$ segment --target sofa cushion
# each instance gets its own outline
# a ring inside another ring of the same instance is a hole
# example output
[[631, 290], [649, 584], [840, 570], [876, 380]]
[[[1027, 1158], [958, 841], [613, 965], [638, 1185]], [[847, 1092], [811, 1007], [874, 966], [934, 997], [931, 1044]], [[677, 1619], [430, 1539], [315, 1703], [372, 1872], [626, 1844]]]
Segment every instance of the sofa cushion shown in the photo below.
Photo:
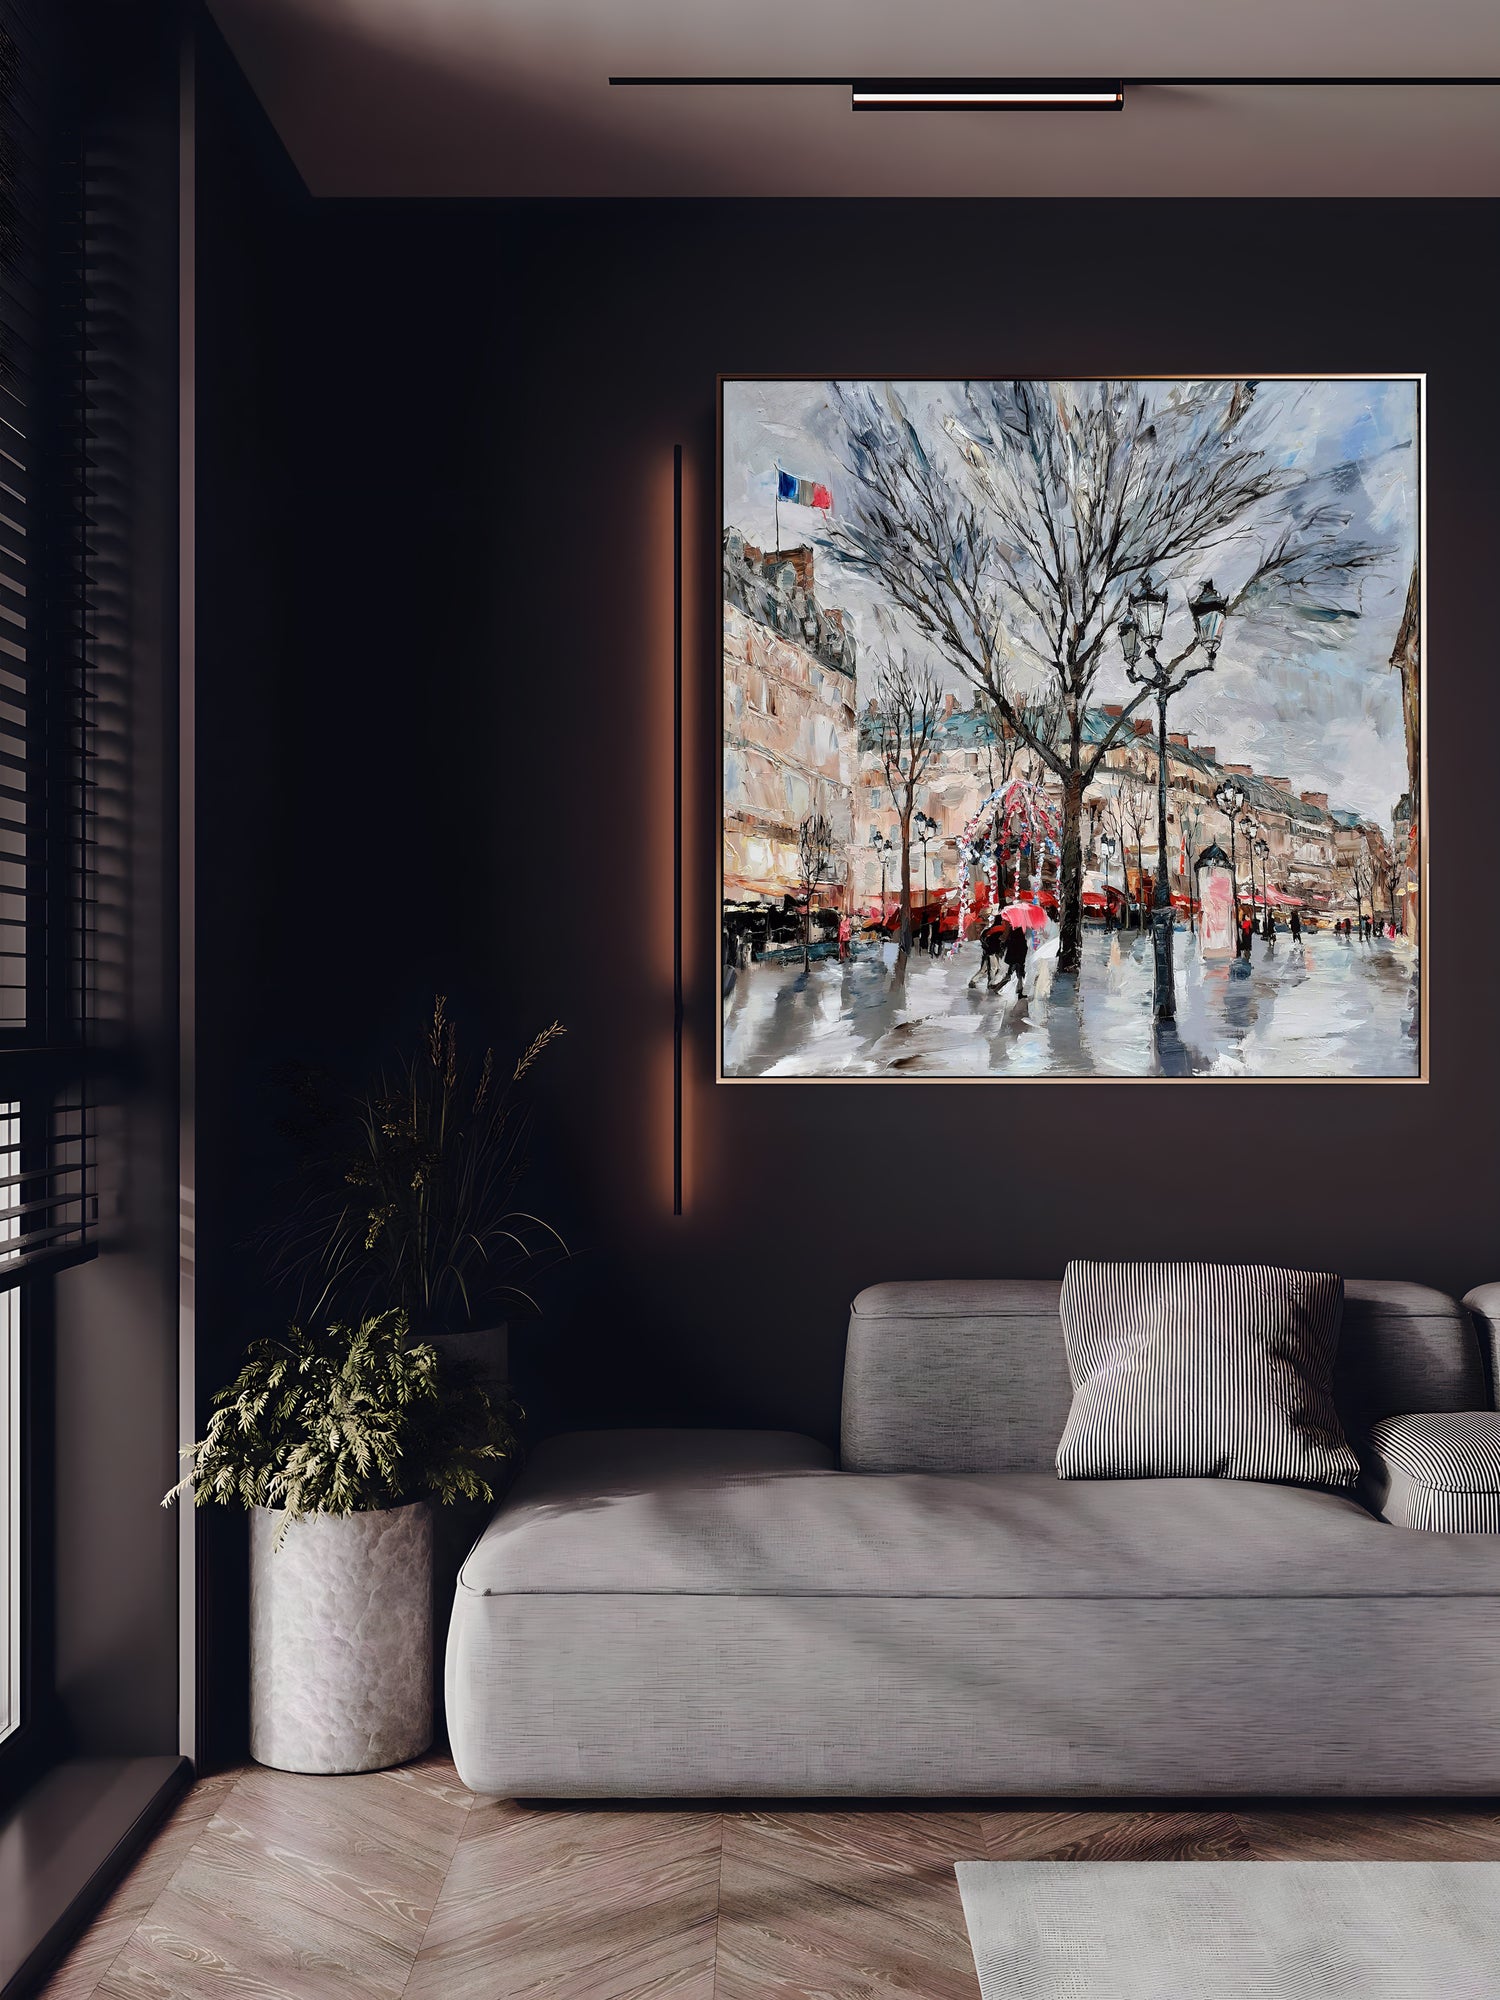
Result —
[[1197, 1263], [1109, 1263], [1074, 1261], [1065, 1272], [1060, 1306], [1065, 1348], [1075, 1393], [1056, 1456], [1062, 1478], [1213, 1477], [1352, 1488], [1360, 1467], [1342, 1432], [1331, 1389], [1342, 1305], [1342, 1282], [1337, 1276], [1264, 1266]]
[[477, 1595], [588, 1593], [730, 1596], [937, 1598], [1178, 1598], [1500, 1595], [1500, 1547], [1484, 1538], [1422, 1534], [1382, 1523], [1351, 1497], [1295, 1486], [1202, 1480], [1058, 1482], [1054, 1474], [853, 1474], [834, 1470], [822, 1446], [783, 1434], [659, 1431], [569, 1434], [543, 1445], [464, 1563], [460, 1588]]
[[888, 1282], [861, 1290], [851, 1306], [842, 1393], [841, 1458], [852, 1471], [1049, 1471], [1072, 1397], [1059, 1324], [1059, 1282], [1046, 1280]]
[[1500, 1414], [1490, 1411], [1415, 1414], [1389, 1419], [1377, 1425], [1371, 1435], [1370, 1478], [1372, 1497], [1386, 1519], [1412, 1529], [1453, 1533], [1500, 1532]]

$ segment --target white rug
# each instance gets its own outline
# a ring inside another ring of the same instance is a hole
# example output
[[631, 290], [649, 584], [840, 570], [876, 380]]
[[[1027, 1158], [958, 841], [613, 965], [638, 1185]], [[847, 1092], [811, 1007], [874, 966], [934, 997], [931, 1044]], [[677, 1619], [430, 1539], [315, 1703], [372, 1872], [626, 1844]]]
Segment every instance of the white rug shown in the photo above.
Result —
[[956, 1867], [983, 2000], [1346, 2000], [1500, 2000], [1500, 1862], [1180, 1862], [965, 1862]]

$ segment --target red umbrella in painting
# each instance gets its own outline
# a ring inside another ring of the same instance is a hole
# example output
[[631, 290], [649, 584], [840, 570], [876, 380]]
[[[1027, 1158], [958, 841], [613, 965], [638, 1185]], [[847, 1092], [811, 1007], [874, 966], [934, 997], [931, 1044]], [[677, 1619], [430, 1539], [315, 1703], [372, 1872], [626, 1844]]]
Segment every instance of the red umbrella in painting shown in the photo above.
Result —
[[1002, 919], [1016, 928], [1043, 928], [1048, 920], [1047, 912], [1041, 905], [1033, 903], [1012, 903], [1005, 906], [1000, 913]]

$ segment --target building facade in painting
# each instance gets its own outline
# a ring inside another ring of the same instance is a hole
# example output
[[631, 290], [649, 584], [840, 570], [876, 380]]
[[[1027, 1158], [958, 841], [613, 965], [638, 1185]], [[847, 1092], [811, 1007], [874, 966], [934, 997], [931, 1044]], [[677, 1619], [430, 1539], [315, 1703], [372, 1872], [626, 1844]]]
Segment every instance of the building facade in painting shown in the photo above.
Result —
[[1408, 786], [1393, 815], [1393, 833], [1401, 875], [1398, 896], [1404, 934], [1415, 942], [1420, 931], [1421, 749], [1421, 633], [1419, 572], [1414, 566], [1391, 660], [1392, 668], [1401, 675]]
[[[1186, 732], [1169, 736], [1168, 870], [1175, 895], [1192, 895], [1192, 861], [1213, 840], [1230, 850], [1228, 826], [1213, 796], [1226, 779], [1237, 781], [1245, 792], [1257, 839], [1264, 839], [1270, 853], [1256, 865], [1255, 899], [1269, 885], [1271, 906], [1286, 913], [1292, 905], [1334, 917], [1357, 910], [1356, 871], [1362, 864], [1375, 888], [1373, 911], [1386, 915], [1392, 850], [1381, 827], [1332, 805], [1327, 792], [1295, 790], [1286, 775], [1260, 773], [1249, 763], [1220, 761], [1216, 745], [1195, 744]], [[967, 704], [949, 693], [936, 723], [933, 752], [915, 804], [939, 826], [925, 854], [927, 899], [934, 908], [955, 907], [960, 887], [959, 838], [987, 798], [1017, 769], [1042, 780], [1043, 790], [1056, 797], [1060, 789], [1033, 754], [1003, 742], [980, 697]], [[1120, 826], [1112, 807], [1124, 784], [1147, 785], [1153, 800], [1158, 777], [1155, 725], [1139, 714], [1125, 722], [1086, 796], [1085, 854], [1093, 893], [1101, 894], [1107, 878], [1134, 898], [1153, 885], [1158, 863], [1154, 801], [1141, 828], [1142, 864], [1136, 863], [1134, 838], [1106, 872], [1099, 839]], [[880, 725], [875, 699], [868, 696], [860, 712], [854, 843], [847, 859], [852, 904], [864, 917], [879, 918], [883, 879], [887, 916], [897, 905], [897, 869], [890, 859], [883, 870], [872, 832], [894, 841], [899, 831], [880, 752]], [[1033, 878], [1029, 858], [1019, 870], [1019, 887], [1052, 890], [1055, 870], [1050, 857], [1041, 855]], [[1123, 704], [1104, 704], [1088, 717], [1087, 740], [1098, 743], [1121, 715]], [[1238, 838], [1235, 844], [1242, 893], [1250, 896], [1250, 858]], [[913, 849], [913, 904], [923, 902], [923, 864], [919, 847]]]
[[831, 837], [830, 874], [814, 891], [816, 905], [841, 909], [846, 898], [849, 854], [853, 842], [856, 759], [856, 646], [839, 610], [818, 603], [811, 547], [765, 552], [730, 530], [723, 549], [723, 637], [724, 763], [723, 892], [726, 905], [785, 908], [803, 892], [800, 829], [813, 815], [826, 819]]

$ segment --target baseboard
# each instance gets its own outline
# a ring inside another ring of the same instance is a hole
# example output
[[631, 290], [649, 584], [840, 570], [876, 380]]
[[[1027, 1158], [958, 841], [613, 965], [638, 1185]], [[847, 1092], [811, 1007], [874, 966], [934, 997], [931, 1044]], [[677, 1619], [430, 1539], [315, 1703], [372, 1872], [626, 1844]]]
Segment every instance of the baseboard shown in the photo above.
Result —
[[24, 1794], [0, 1829], [0, 2000], [18, 2000], [36, 1990], [130, 1866], [192, 1779], [192, 1766], [181, 1756], [68, 1760], [52, 1769]]

